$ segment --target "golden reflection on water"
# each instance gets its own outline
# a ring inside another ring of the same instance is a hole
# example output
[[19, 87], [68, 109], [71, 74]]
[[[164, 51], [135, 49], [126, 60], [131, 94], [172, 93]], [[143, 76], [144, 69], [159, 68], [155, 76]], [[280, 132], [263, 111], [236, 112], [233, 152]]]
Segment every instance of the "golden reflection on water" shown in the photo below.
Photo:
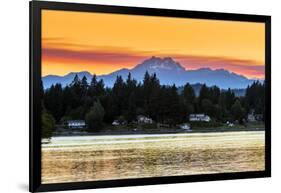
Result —
[[264, 131], [250, 131], [248, 132], [234, 132], [190, 134], [186, 135], [168, 136], [162, 137], [161, 135], [151, 138], [134, 138], [118, 139], [111, 138], [109, 143], [107, 138], [96, 139], [94, 137], [84, 144], [82, 142], [69, 145], [69, 141], [57, 140], [60, 144], [56, 146], [47, 145], [42, 147], [42, 183], [54, 183], [118, 179], [181, 175], [202, 174], [231, 172], [254, 171], [264, 170]]

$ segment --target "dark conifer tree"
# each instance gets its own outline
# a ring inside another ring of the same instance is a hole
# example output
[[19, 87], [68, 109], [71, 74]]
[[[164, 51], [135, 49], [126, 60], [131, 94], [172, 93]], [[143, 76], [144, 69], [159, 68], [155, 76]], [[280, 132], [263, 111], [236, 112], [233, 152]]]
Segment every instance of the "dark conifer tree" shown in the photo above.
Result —
[[61, 84], [54, 84], [56, 85], [52, 85], [49, 89], [46, 90], [44, 98], [44, 104], [46, 108], [54, 117], [57, 122], [59, 122], [64, 113], [63, 110], [63, 92]]
[[116, 117], [121, 115], [125, 110], [124, 106], [126, 105], [124, 104], [128, 102], [124, 100], [125, 94], [125, 84], [123, 80], [122, 76], [117, 76], [116, 80], [112, 89], [113, 104], [114, 116]]
[[188, 82], [184, 87], [183, 90], [181, 98], [182, 98], [182, 102], [184, 106], [184, 112], [185, 116], [188, 116], [195, 111], [194, 103], [195, 101], [195, 93], [192, 87]]
[[91, 81], [89, 88], [89, 96], [93, 98], [93, 100], [97, 100], [100, 97], [106, 94], [105, 93], [104, 83], [102, 79], [98, 81], [96, 75], [94, 74]]
[[83, 92], [86, 91], [87, 91], [89, 85], [88, 84], [86, 76], [83, 76], [82, 80], [81, 81], [81, 85]]

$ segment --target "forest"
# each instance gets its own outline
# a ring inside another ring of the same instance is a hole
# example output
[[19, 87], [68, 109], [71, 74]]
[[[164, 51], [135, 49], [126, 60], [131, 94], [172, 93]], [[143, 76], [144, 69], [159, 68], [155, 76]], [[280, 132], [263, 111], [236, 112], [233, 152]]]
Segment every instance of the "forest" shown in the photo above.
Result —
[[211, 117], [212, 122], [222, 123], [228, 121], [235, 121], [241, 124], [245, 122], [247, 114], [251, 111], [255, 113], [264, 115], [265, 99], [265, 87], [264, 83], [257, 81], [254, 82], [246, 88], [245, 96], [235, 96], [234, 92], [230, 89], [226, 90], [222, 90], [216, 86], [209, 87], [204, 84], [200, 90], [199, 95], [196, 95], [191, 85], [187, 82], [183, 88], [179, 90], [176, 86], [161, 85], [159, 80], [155, 74], [150, 74], [146, 72], [142, 82], [138, 82], [129, 75], [125, 80], [121, 76], [117, 76], [116, 80], [112, 88], [105, 87], [103, 80], [98, 80], [95, 74], [89, 82], [85, 76], [81, 79], [76, 75], [71, 84], [65, 87], [60, 84], [56, 84], [45, 90], [41, 81], [42, 111], [42, 122], [43, 136], [50, 136], [56, 124], [60, 124], [68, 120], [86, 120], [88, 132], [102, 130], [106, 125], [110, 125], [115, 120], [122, 120], [130, 123], [136, 120], [137, 115], [144, 115], [151, 118], [154, 122], [174, 125], [188, 122], [189, 115], [193, 113], [204, 113]]

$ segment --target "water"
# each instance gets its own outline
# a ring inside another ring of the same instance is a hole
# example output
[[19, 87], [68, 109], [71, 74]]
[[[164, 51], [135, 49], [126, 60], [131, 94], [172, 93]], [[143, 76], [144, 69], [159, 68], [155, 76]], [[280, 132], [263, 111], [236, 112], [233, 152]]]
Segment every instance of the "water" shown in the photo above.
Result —
[[243, 132], [238, 132], [195, 133], [181, 134], [138, 135], [106, 136], [92, 136], [70, 137], [53, 137], [51, 143], [42, 145], [42, 183], [54, 183], [120, 179], [150, 177], [219, 173], [228, 172], [259, 171], [264, 170], [264, 142], [265, 140], [264, 131], [251, 131]]

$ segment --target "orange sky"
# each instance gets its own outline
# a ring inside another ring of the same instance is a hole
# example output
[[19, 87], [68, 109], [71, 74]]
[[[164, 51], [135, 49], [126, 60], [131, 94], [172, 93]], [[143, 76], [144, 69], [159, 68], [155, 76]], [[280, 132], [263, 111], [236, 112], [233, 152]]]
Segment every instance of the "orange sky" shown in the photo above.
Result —
[[88, 71], [97, 74], [107, 74], [121, 68], [131, 68], [152, 56], [167, 57], [171, 57], [178, 61], [187, 69], [196, 69], [204, 67], [208, 67], [214, 69], [223, 68], [236, 73], [244, 75], [250, 78], [264, 78], [265, 48], [265, 27], [263, 23], [224, 21], [196, 19], [191, 19], [160, 17], [127, 15], [62, 11], [42, 10], [42, 76], [51, 74], [64, 75], [70, 72]]

